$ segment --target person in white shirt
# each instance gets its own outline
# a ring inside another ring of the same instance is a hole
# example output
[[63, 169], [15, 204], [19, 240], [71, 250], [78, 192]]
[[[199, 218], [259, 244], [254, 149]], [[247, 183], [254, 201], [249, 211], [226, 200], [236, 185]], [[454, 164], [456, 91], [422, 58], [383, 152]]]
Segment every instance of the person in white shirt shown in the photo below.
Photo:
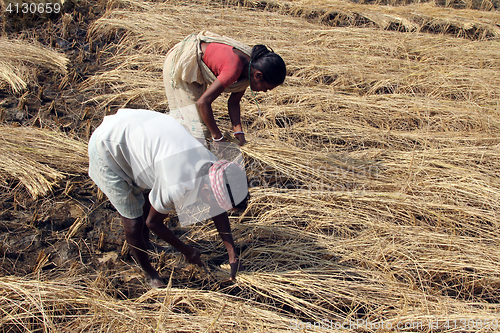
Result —
[[[150, 230], [184, 254], [186, 260], [203, 268], [199, 250], [181, 241], [163, 222], [167, 215], [174, 207], [182, 222], [186, 225], [211, 217], [223, 241], [228, 253], [231, 272], [230, 278], [234, 279], [239, 266], [227, 213], [228, 210], [245, 208], [248, 197], [247, 179], [244, 169], [237, 163], [218, 159], [173, 118], [163, 113], [147, 110], [120, 109], [115, 115], [106, 116], [101, 124], [94, 132], [89, 141], [89, 175], [96, 184], [108, 198], [121, 216], [126, 238], [132, 253], [140, 265], [152, 287], [164, 287], [164, 282], [150, 262], [146, 250]], [[195, 209], [196, 213], [204, 210], [205, 214], [189, 215], [192, 208], [204, 205], [206, 209]]]

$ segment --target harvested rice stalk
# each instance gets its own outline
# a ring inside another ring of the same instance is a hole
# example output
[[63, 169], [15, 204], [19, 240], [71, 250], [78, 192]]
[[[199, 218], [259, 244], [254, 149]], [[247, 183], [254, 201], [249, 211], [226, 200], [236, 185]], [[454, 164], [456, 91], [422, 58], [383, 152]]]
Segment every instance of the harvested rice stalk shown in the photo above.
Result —
[[[100, 332], [107, 329], [118, 330], [124, 332], [138, 332], [146, 330], [197, 332], [220, 330], [226, 332], [240, 332], [242, 327], [255, 331], [280, 332], [287, 329], [290, 320], [287, 316], [271, 311], [268, 307], [237, 297], [233, 297], [217, 292], [171, 288], [167, 290], [152, 290], [135, 300], [118, 300], [96, 288], [91, 281], [77, 277], [60, 279], [56, 281], [33, 281], [11, 277], [1, 277], [0, 282], [0, 296], [6, 302], [2, 302], [3, 319], [1, 325], [8, 329], [22, 329], [28, 327], [32, 330], [50, 327], [56, 328], [62, 321], [66, 328], [75, 331]], [[218, 314], [218, 321], [213, 320]]]
[[20, 181], [33, 198], [45, 195], [62, 179], [69, 175], [82, 174], [87, 172], [88, 161], [86, 145], [80, 141], [72, 139], [63, 134], [47, 130], [25, 127], [0, 126], [1, 133], [0, 137], [1, 143], [0, 152], [3, 157], [0, 161], [0, 172], [4, 177]]
[[21, 40], [10, 40], [6, 38], [0, 38], [0, 83], [4, 83], [11, 87], [14, 93], [19, 93], [26, 89], [30, 76], [24, 67], [44, 67], [62, 74], [67, 74], [67, 65], [69, 61], [67, 57], [57, 52], [37, 44]]
[[69, 61], [65, 56], [40, 45], [38, 45], [21, 40], [11, 40], [4, 38], [0, 38], [0, 56], [3, 61], [20, 61], [32, 64], [38, 66], [42, 66], [62, 74], [67, 74], [67, 69], [66, 67]]
[[4, 82], [10, 86], [14, 93], [19, 93], [27, 88], [27, 82], [21, 77], [20, 73], [15, 73], [17, 72], [16, 67], [4, 61], [0, 61], [0, 82]]

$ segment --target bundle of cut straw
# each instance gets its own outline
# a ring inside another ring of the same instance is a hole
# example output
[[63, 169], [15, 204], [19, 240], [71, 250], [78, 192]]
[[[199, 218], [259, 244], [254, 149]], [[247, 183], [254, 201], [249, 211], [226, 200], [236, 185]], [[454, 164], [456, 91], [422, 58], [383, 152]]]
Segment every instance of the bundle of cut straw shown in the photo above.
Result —
[[78, 175], [87, 173], [88, 163], [86, 144], [78, 140], [70, 138], [64, 134], [52, 131], [27, 127], [14, 127], [3, 125], [0, 129], [1, 133], [0, 138], [1, 142], [0, 149], [0, 173], [4, 179], [18, 180], [33, 198], [45, 195], [56, 185], [58, 180], [62, 179], [69, 175]]
[[0, 82], [7, 83], [16, 94], [27, 88], [29, 77], [28, 75], [23, 75], [22, 71], [27, 72], [24, 68], [37, 67], [43, 67], [63, 74], [67, 73], [67, 65], [69, 61], [67, 57], [46, 47], [34, 43], [21, 40], [12, 40], [5, 38], [0, 38]]

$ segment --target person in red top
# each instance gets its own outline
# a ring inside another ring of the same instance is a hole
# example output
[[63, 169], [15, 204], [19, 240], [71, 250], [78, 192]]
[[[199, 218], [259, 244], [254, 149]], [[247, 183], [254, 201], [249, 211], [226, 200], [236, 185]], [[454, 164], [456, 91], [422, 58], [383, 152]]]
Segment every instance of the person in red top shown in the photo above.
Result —
[[208, 43], [202, 42], [201, 47], [203, 51], [203, 62], [210, 68], [224, 88], [226, 88], [231, 84], [237, 81], [241, 75], [244, 68], [242, 59], [240, 57], [246, 58], [247, 56], [240, 51], [234, 50], [234, 48], [228, 45], [220, 43]]
[[239, 145], [243, 145], [246, 141], [241, 122], [240, 102], [248, 85], [252, 91], [261, 91], [265, 92], [273, 89], [284, 82], [286, 74], [286, 66], [282, 58], [264, 45], [256, 45], [251, 49], [247, 46], [229, 38], [209, 33], [191, 34], [167, 53], [164, 69], [164, 81], [171, 115], [182, 124], [199, 140], [205, 143], [205, 139], [212, 140], [217, 142], [228, 140], [223, 135], [215, 120], [212, 108], [213, 101], [225, 91], [231, 93], [227, 105], [235, 137], [239, 140]]

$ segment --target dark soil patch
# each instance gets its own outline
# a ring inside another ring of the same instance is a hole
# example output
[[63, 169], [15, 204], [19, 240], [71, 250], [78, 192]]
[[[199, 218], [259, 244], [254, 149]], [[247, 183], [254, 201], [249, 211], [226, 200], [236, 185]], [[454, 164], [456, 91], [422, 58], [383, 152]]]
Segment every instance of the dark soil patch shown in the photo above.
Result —
[[[84, 274], [90, 277], [106, 276], [114, 287], [110, 289], [119, 298], [136, 296], [145, 291], [142, 279], [132, 278], [136, 275], [140, 277], [140, 271], [127, 251], [122, 250], [125, 240], [119, 216], [109, 202], [98, 200], [96, 188], [86, 175], [70, 179], [66, 179], [52, 195], [35, 201], [26, 196], [15, 181], [0, 184], [0, 275], [33, 276], [49, 277], [70, 274]], [[17, 95], [9, 91], [0, 91], [0, 119], [3, 123], [56, 129], [87, 140], [91, 132], [102, 120], [104, 113], [91, 103], [83, 103], [93, 96], [83, 94], [78, 88], [83, 81], [103, 69], [107, 54], [101, 52], [104, 42], [87, 40], [87, 31], [90, 24], [105, 12], [106, 2], [94, 0], [66, 1], [59, 14], [42, 15], [7, 13], [2, 7], [1, 26], [2, 36], [10, 39], [19, 38], [40, 43], [66, 55], [70, 60], [67, 76], [38, 69], [23, 95]], [[71, 238], [67, 236], [76, 225], [80, 226]], [[173, 252], [168, 246], [163, 249], [168, 252]], [[159, 262], [155, 256], [152, 262]], [[108, 45], [114, 42], [107, 40]]]

